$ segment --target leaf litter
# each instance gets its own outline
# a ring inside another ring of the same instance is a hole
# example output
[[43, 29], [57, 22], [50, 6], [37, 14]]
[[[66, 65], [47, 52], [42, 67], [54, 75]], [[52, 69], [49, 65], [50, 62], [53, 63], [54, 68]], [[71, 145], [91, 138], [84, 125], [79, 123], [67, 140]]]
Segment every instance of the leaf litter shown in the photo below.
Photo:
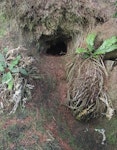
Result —
[[[32, 65], [35, 59], [33, 57], [29, 57], [27, 54], [27, 49], [21, 46], [18, 47], [10, 50], [6, 52], [5, 57], [6, 58], [4, 58], [8, 66], [11, 66], [8, 68], [12, 68], [13, 69], [15, 65], [15, 69], [9, 74], [11, 74], [13, 78], [13, 82], [10, 89], [9, 89], [7, 84], [6, 82], [2, 82], [3, 73], [0, 70], [0, 113], [8, 112], [10, 114], [15, 113], [17, 109], [19, 106], [20, 105], [23, 107], [25, 107], [26, 102], [30, 99], [31, 99], [31, 91], [34, 87], [34, 85], [30, 84], [28, 80], [29, 75], [28, 72], [30, 72], [30, 68], [32, 71], [33, 69]], [[12, 62], [11, 64], [9, 63]]]

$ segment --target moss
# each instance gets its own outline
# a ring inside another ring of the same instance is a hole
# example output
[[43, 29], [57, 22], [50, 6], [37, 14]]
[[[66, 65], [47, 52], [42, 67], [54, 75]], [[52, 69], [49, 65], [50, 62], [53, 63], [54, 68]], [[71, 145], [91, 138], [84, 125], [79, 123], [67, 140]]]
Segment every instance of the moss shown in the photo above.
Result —
[[108, 120], [103, 118], [103, 120], [99, 120], [101, 121], [97, 124], [99, 125], [94, 128], [97, 128], [101, 129], [101, 128], [105, 129], [106, 141], [109, 145], [111, 145], [115, 147], [117, 147], [117, 117], [114, 117], [110, 120]]
[[117, 133], [111, 132], [113, 133], [108, 134], [107, 137], [108, 143], [114, 145], [117, 143]]
[[117, 118], [114, 118], [108, 123], [106, 129], [107, 127], [106, 131], [107, 129], [107, 141], [108, 143], [113, 145], [117, 145]]

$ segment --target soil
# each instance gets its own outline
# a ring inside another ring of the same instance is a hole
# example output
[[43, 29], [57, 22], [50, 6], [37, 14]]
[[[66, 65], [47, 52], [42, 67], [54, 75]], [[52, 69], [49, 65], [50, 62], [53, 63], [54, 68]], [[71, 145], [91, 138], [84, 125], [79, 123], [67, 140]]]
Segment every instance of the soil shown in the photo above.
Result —
[[[111, 150], [116, 150], [116, 133], [117, 135], [116, 128], [116, 118], [110, 121], [104, 121], [103, 117], [99, 120], [93, 120], [90, 122], [80, 122], [76, 121], [70, 110], [66, 106], [66, 95], [68, 87], [67, 84], [66, 73], [65, 68], [67, 55], [57, 56], [42, 54], [41, 55], [37, 52], [38, 53], [33, 53], [35, 60], [34, 66], [36, 67], [38, 72], [39, 72], [40, 78], [35, 80], [30, 79], [29, 82], [35, 86], [32, 92], [32, 99], [26, 105], [26, 109], [19, 108], [15, 114], [10, 116], [6, 115], [1, 115], [0, 132], [0, 143], [1, 145], [0, 150], [8, 149], [9, 150], [25, 150], [23, 149], [32, 150], [41, 150], [39, 149], [48, 150], [108, 150], [113, 149]], [[101, 134], [95, 131], [96, 127], [98, 129], [105, 129], [107, 138], [105, 144], [101, 144], [103, 138]], [[11, 47], [11, 38], [9, 41], [9, 34], [3, 39], [1, 39], [1, 46], [4, 47], [7, 42]], [[111, 131], [109, 129], [111, 124]]]
[[[67, 95], [66, 95], [68, 87], [67, 82], [65, 68], [67, 55], [57, 56], [36, 53], [33, 55], [36, 60], [34, 65], [37, 69], [38, 74], [40, 79], [33, 80], [29, 78], [29, 82], [35, 86], [32, 92], [32, 99], [26, 103], [26, 107], [24, 108], [20, 107], [14, 115], [2, 114], [0, 116], [0, 150], [116, 150], [117, 148], [117, 127], [116, 129], [117, 121], [117, 116], [113, 117], [111, 121], [107, 120], [108, 119], [101, 118], [97, 120], [93, 120], [90, 122], [80, 122], [76, 120], [72, 114], [71, 110], [65, 105], [67, 99]], [[6, 34], [2, 37], [0, 37], [0, 50], [3, 50], [5, 47], [12, 48], [15, 41], [15, 45], [19, 44], [16, 36], [18, 36], [11, 32]], [[104, 129], [105, 131], [106, 140], [102, 143], [104, 137], [100, 133], [95, 131], [95, 129]], [[96, 2], [90, 1], [92, 5], [89, 4], [88, 8], [93, 7], [98, 9]], [[102, 36], [104, 32], [105, 37], [106, 36], [105, 32], [109, 30], [111, 32], [109, 29], [105, 30], [105, 25], [99, 27], [103, 29]], [[108, 13], [105, 10], [109, 10], [105, 6], [104, 13]], [[110, 27], [109, 21], [105, 24]], [[103, 7], [100, 0], [100, 7]], [[29, 50], [33, 51], [31, 46]], [[112, 32], [115, 33], [115, 30]], [[73, 28], [70, 29], [73, 30]]]
[[105, 141], [105, 144], [101, 144], [102, 142], [102, 135], [97, 132], [95, 132], [95, 128], [102, 128], [105, 126], [99, 123], [102, 121], [100, 120], [84, 123], [76, 121], [70, 110], [65, 106], [67, 95], [67, 83], [65, 69], [66, 60], [67, 54], [60, 56], [55, 56], [43, 54], [41, 56], [37, 54], [35, 57], [36, 60], [34, 66], [38, 69], [40, 77], [38, 80], [29, 80], [35, 87], [32, 92], [32, 99], [26, 105], [26, 109], [19, 108], [15, 114], [11, 116], [5, 115], [1, 115], [0, 132], [0, 146], [1, 144], [0, 150], [8, 149], [9, 150], [42, 150], [40, 149], [47, 150], [110, 150], [110, 144]]

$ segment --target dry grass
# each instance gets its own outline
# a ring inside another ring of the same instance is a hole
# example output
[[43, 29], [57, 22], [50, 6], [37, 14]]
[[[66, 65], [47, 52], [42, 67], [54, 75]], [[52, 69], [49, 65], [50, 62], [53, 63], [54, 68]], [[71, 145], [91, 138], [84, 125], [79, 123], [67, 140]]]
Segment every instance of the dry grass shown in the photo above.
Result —
[[69, 108], [71, 108], [76, 119], [81, 120], [89, 120], [96, 117], [100, 116], [101, 114], [105, 114], [109, 119], [112, 117], [113, 111], [111, 103], [108, 101], [108, 97], [106, 91], [105, 84], [106, 86], [106, 81], [108, 77], [108, 75], [106, 71], [106, 69], [103, 62], [101, 58], [97, 59], [90, 58], [86, 59], [84, 59], [80, 56], [75, 56], [77, 57], [74, 63], [70, 64], [69, 67], [68, 75], [69, 85], [68, 100], [68, 104]]

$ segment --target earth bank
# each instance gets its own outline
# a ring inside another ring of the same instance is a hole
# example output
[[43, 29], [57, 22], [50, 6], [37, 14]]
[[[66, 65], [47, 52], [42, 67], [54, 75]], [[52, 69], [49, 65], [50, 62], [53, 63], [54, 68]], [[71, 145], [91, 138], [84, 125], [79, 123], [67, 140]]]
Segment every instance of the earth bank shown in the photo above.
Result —
[[[89, 123], [81, 123], [76, 121], [67, 107], [65, 107], [66, 95], [68, 87], [66, 80], [66, 63], [73, 60], [76, 47], [85, 46], [85, 39], [88, 33], [92, 32], [96, 32], [99, 38], [97, 44], [103, 40], [112, 36], [117, 35], [116, 27], [117, 25], [117, 19], [112, 17], [116, 12], [115, 1], [97, 1], [99, 2], [91, 1], [77, 1], [73, 0], [69, 1], [64, 0], [60, 1], [34, 1], [30, 0], [26, 1], [10, 0], [5, 4], [7, 15], [11, 19], [10, 26], [10, 31], [15, 25], [15, 32], [17, 36], [17, 40], [15, 40], [15, 46], [19, 44], [19, 43], [29, 48], [30, 52], [28, 52], [36, 58], [35, 64], [39, 70], [40, 75], [40, 79], [33, 82], [35, 86], [33, 93], [33, 100], [27, 104], [27, 110], [17, 112], [17, 114], [8, 118], [2, 118], [4, 121], [1, 126], [1, 133], [2, 141], [1, 139], [2, 150], [9, 146], [9, 149], [23, 149], [23, 147], [30, 149], [47, 149], [81, 150], [105, 150], [116, 150], [117, 136], [116, 137], [117, 132], [116, 125], [117, 121], [116, 116], [111, 120], [109, 121], [103, 118], [97, 120], [93, 120]], [[116, 110], [117, 107], [117, 91], [117, 66], [113, 66], [113, 61], [109, 60], [111, 55], [104, 57], [108, 58], [106, 61], [109, 71], [109, 76], [107, 88]], [[103, 135], [95, 131], [95, 129], [105, 129], [106, 140], [102, 145]], [[33, 147], [31, 147], [31, 141], [26, 139], [27, 136], [32, 139]], [[24, 139], [21, 143], [19, 139], [23, 136]], [[8, 143], [6, 138], [7, 136], [10, 138]], [[56, 48], [56, 53], [51, 49]], [[67, 54], [62, 56], [61, 53]], [[115, 50], [114, 57], [117, 52]], [[14, 140], [16, 136], [18, 140]], [[57, 48], [59, 44], [61, 47]], [[15, 33], [11, 32], [11, 35]], [[23, 127], [21, 126], [23, 121]]]

